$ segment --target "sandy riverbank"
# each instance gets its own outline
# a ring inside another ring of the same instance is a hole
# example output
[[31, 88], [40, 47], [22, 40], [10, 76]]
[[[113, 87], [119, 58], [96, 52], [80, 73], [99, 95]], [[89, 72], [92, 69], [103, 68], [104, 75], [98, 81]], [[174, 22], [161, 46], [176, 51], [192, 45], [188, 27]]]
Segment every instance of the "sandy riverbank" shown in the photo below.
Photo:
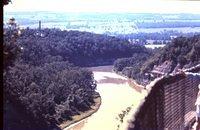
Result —
[[66, 121], [64, 122], [60, 125], [58, 126], [62, 129], [64, 129], [76, 123], [77, 123], [90, 116], [94, 113], [97, 112], [101, 104], [101, 97], [98, 97], [94, 99], [95, 103], [92, 107], [91, 105], [91, 109], [85, 112], [80, 113], [80, 115], [76, 115], [72, 117], [74, 119], [70, 121]]
[[86, 118], [81, 119], [75, 123], [64, 129], [65, 130], [118, 130], [116, 129], [121, 130], [121, 128], [125, 128], [122, 126], [126, 124], [127, 120], [126, 116], [123, 120], [123, 124], [120, 122], [119, 117], [118, 119], [120, 113], [127, 108], [131, 106], [131, 112], [136, 110], [140, 102], [144, 97], [143, 89], [138, 86], [137, 90], [134, 82], [129, 82], [129, 79], [120, 75], [119, 75], [112, 71], [112, 66], [100, 66], [98, 67], [93, 67], [87, 68], [93, 71], [94, 77], [94, 78], [97, 82], [97, 90], [96, 90], [101, 96], [101, 105], [99, 109], [93, 114], [92, 114]]

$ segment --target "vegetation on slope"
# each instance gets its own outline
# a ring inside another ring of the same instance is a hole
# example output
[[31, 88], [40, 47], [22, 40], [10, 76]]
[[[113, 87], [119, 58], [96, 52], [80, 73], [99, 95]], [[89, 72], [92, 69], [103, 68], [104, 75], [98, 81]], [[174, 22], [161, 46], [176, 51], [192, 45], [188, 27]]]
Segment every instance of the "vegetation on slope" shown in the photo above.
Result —
[[131, 57], [135, 53], [145, 52], [148, 50], [144, 47], [139, 45], [134, 45], [125, 40], [109, 36], [89, 33], [88, 32], [68, 31], [62, 31], [54, 29], [46, 29], [41, 31], [43, 36], [39, 36], [40, 34], [39, 30], [26, 29], [18, 41], [21, 46], [24, 47], [24, 53], [22, 54], [23, 62], [33, 65], [41, 65], [48, 62], [52, 60], [67, 60], [75, 65], [82, 66], [91, 66], [98, 65], [111, 64], [118, 58], [127, 57]]
[[154, 55], [144, 66], [143, 72], [146, 72], [152, 69], [153, 67], [152, 65], [154, 61], [154, 65], [158, 65], [166, 61], [171, 61], [172, 63], [172, 67], [170, 72], [172, 72], [177, 65], [179, 64], [181, 69], [182, 68], [184, 67], [186, 68], [191, 67], [199, 63], [200, 63], [200, 35], [196, 35], [192, 37], [179, 37], [174, 39], [170, 44], [165, 47], [159, 52]]
[[144, 61], [147, 61], [148, 59], [152, 54], [150, 53], [137, 53], [139, 54], [134, 54], [133, 57], [129, 58], [123, 58], [119, 59], [114, 62], [114, 71], [119, 72], [126, 76], [130, 78], [137, 79], [141, 78], [140, 71], [142, 64], [143, 66]]
[[[22, 114], [26, 115], [27, 119], [21, 119], [28, 122], [26, 124], [22, 124], [14, 122], [9, 122], [7, 119], [5, 122], [8, 127], [19, 129], [28, 129], [33, 128], [42, 129], [46, 128], [51, 127], [56, 124], [59, 124], [66, 120], [71, 120], [71, 117], [85, 111], [90, 109], [90, 106], [94, 104], [94, 98], [98, 96], [98, 92], [95, 92], [96, 84], [93, 78], [92, 72], [78, 67], [75, 67], [66, 61], [60, 59], [49, 55], [49, 58], [41, 56], [40, 53], [46, 50], [40, 50], [38, 44], [31, 44], [30, 42], [29, 46], [24, 47], [25, 50], [12, 67], [6, 63], [8, 69], [4, 71], [4, 97], [5, 103], [10, 102], [12, 106], [16, 107], [17, 109], [21, 110]], [[7, 41], [9, 35], [4, 35], [4, 45], [9, 46], [8, 39]], [[46, 58], [47, 62], [41, 63], [36, 60]], [[32, 50], [36, 52], [34, 56], [35, 59], [31, 59], [27, 58], [32, 56]], [[5, 114], [9, 114], [7, 111]], [[35, 126], [31, 125], [35, 123]], [[10, 60], [11, 62], [15, 60]], [[7, 107], [7, 105], [4, 106]]]
[[[55, 29], [36, 30], [28, 29], [23, 30], [22, 34], [15, 41], [11, 41], [12, 37], [13, 29], [9, 28], [4, 30], [6, 32], [4, 38], [5, 52], [13, 52], [11, 54], [16, 57], [9, 56], [12, 60], [5, 60], [4, 83], [4, 99], [5, 129], [51, 129], [56, 126], [67, 120], [72, 120], [72, 116], [77, 115], [85, 111], [89, 110], [92, 105], [94, 105], [94, 99], [100, 95], [96, 91], [95, 93], [96, 85], [91, 71], [75, 66], [73, 65], [83, 66], [100, 65], [113, 62], [116, 58], [125, 57], [131, 57], [134, 53], [147, 52], [147, 48], [140, 46], [131, 44], [124, 40], [121, 40], [117, 38], [104, 35], [99, 35], [85, 32], [71, 31], [62, 31]], [[18, 45], [12, 48], [22, 48], [20, 55], [17, 55], [18, 52], [14, 52], [9, 49], [9, 45]], [[11, 108], [14, 113], [20, 112], [24, 116], [18, 117], [13, 117], [10, 112]], [[21, 122], [27, 122], [25, 123], [19, 123]]]
[[114, 70], [118, 72], [122, 72], [122, 74], [134, 79], [140, 83], [142, 83], [145, 79], [149, 78], [145, 76], [146, 73], [150, 73], [153, 70], [154, 66], [162, 65], [165, 61], [169, 61], [172, 63], [170, 67], [169, 73], [173, 72], [178, 65], [179, 69], [184, 68], [192, 67], [193, 66], [200, 63], [200, 35], [196, 35], [192, 37], [179, 37], [175, 39], [169, 44], [167, 45], [163, 48], [159, 50], [156, 50], [154, 54], [152, 56], [143, 54], [139, 55], [136, 55], [131, 58], [120, 59], [114, 62]]

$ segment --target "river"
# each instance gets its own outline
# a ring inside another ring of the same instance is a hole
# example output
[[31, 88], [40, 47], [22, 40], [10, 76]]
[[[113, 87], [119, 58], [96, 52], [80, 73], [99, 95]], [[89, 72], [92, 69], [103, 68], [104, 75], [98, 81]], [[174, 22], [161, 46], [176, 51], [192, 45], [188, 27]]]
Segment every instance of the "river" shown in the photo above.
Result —
[[[145, 94], [145, 90], [138, 86], [133, 85], [133, 82], [113, 72], [112, 71], [112, 66], [100, 66], [98, 67], [94, 67], [88, 68], [93, 71], [95, 80], [97, 81], [97, 90], [100, 94], [102, 99], [102, 102], [100, 107], [98, 111], [89, 117], [66, 128], [63, 130], [117, 130], [117, 125], [121, 123], [120, 122], [118, 118], [118, 114], [122, 112], [122, 110], [126, 110], [127, 107], [132, 107], [131, 111], [135, 111], [133, 110], [136, 109], [139, 104], [141, 99], [143, 99]], [[121, 127], [120, 130], [122, 129]]]

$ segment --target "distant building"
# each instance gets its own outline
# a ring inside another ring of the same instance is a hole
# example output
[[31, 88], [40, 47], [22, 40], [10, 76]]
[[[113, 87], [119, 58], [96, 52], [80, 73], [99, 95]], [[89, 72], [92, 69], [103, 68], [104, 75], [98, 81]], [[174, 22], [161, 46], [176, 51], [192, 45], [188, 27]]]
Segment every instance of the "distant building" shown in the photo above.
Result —
[[154, 44], [149, 44], [145, 45], [146, 48], [150, 48], [153, 49], [157, 48], [161, 48], [165, 46], [165, 44], [156, 44], [158, 45]]
[[172, 39], [177, 38], [177, 36], [175, 35], [173, 35], [169, 37]]
[[170, 42], [170, 40], [146, 40], [146, 44], [153, 44], [151, 45], [156, 44], [165, 44]]
[[155, 41], [156, 40], [146, 40], [147, 44], [153, 44]]

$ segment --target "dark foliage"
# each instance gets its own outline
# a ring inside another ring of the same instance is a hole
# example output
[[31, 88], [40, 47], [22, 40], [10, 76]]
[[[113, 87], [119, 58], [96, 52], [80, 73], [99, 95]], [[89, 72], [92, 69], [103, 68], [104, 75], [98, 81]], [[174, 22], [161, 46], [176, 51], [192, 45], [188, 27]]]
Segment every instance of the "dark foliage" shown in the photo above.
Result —
[[174, 70], [176, 66], [179, 65], [179, 69], [191, 67], [200, 63], [200, 35], [195, 35], [192, 37], [179, 37], [175, 39], [169, 44], [164, 47], [164, 48], [156, 50], [153, 55], [149, 55], [143, 54], [136, 55], [131, 58], [120, 59], [115, 62], [114, 67], [114, 68], [116, 72], [120, 72], [125, 75], [136, 80], [138, 82], [144, 84], [142, 83], [146, 81], [143, 79], [150, 80], [149, 75], [145, 76], [145, 74], [149, 74], [152, 70], [155, 65], [157, 66], [160, 65], [166, 61], [168, 61], [172, 62], [171, 69], [169, 72], [175, 71]]
[[96, 85], [93, 79], [92, 72], [79, 68], [75, 68], [70, 66], [68, 62], [56, 62], [52, 63], [46, 64], [42, 67], [33, 67], [35, 66], [17, 64], [16, 66], [11, 68], [7, 73], [4, 78], [4, 92], [13, 100], [19, 102], [22, 106], [26, 108], [27, 114], [34, 118], [31, 119], [39, 124], [45, 121], [45, 123], [50, 124], [53, 122], [55, 122], [59, 124], [63, 121], [67, 119], [71, 119], [71, 116], [79, 114], [82, 111], [88, 110], [93, 103], [93, 97], [95, 96], [96, 92], [95, 93]]
[[140, 83], [140, 79], [142, 79], [141, 71], [142, 67], [145, 62], [146, 61], [152, 56], [152, 52], [150, 50], [149, 53], [142, 53], [134, 54], [133, 57], [129, 58], [123, 58], [119, 59], [114, 62], [114, 71], [118, 73], [120, 73], [128, 77], [128, 78], [132, 78], [136, 80], [136, 81]]
[[[4, 119], [4, 129], [50, 129], [61, 123], [66, 120], [71, 120], [73, 116], [90, 109], [90, 106], [94, 104], [94, 98], [100, 96], [96, 91], [95, 93], [96, 84], [93, 78], [92, 72], [78, 67], [75, 67], [71, 64], [67, 62], [68, 58], [57, 55], [52, 55], [55, 53], [56, 49], [52, 47], [47, 42], [42, 37], [31, 34], [27, 38], [25, 43], [22, 39], [13, 42], [9, 40], [10, 36], [7, 32], [4, 37], [4, 52], [12, 52], [12, 56], [9, 57], [12, 58], [8, 60], [4, 58], [5, 65], [4, 72], [4, 113], [6, 117]], [[22, 45], [24, 49], [19, 57], [17, 52], [10, 49], [9, 45], [16, 45], [15, 47]], [[62, 52], [62, 46], [60, 42], [57, 49], [60, 48], [59, 53]], [[20, 112], [22, 116], [18, 117], [13, 116], [19, 112]], [[14, 62], [16, 59], [17, 56], [18, 58], [17, 62]], [[27, 35], [26, 30], [23, 35]], [[55, 50], [48, 51], [53, 48]], [[74, 55], [68, 55], [69, 57]], [[12, 116], [10, 112], [13, 114]]]
[[172, 67], [170, 72], [172, 72], [177, 65], [179, 64], [180, 66], [180, 68], [186, 68], [191, 67], [195, 65], [200, 63], [200, 35], [195, 35], [192, 37], [180, 37], [176, 38], [168, 45], [163, 48], [162, 49], [162, 50], [151, 57], [143, 66], [143, 72], [147, 72], [151, 70], [151, 68], [152, 70], [154, 65], [159, 65], [166, 61], [171, 61], [172, 63]]
[[11, 28], [4, 29], [4, 35], [3, 50], [3, 66], [5, 70], [6, 68], [7, 70], [8, 66], [12, 66], [21, 52], [20, 46], [16, 43], [18, 36], [19, 38], [19, 33], [17, 32], [21, 31], [17, 28], [15, 27]]
[[86, 32], [70, 31], [62, 31], [54, 29], [53, 30], [47, 29], [41, 31], [35, 30], [27, 29], [22, 35], [19, 40], [20, 45], [25, 48], [23, 53], [22, 58], [24, 62], [33, 65], [41, 65], [48, 62], [49, 59], [54, 60], [67, 60], [78, 66], [92, 66], [97, 65], [112, 64], [115, 59], [125, 57], [131, 57], [135, 53], [144, 52], [148, 51], [144, 47], [137, 45], [130, 44], [128, 41], [113, 37], [110, 36], [94, 34]]
[[135, 77], [139, 76], [140, 72], [140, 69], [143, 64], [150, 56], [150, 54], [148, 53], [137, 53], [139, 54], [134, 54], [133, 57], [129, 58], [124, 58], [116, 60], [114, 64], [114, 69], [116, 72], [120, 72], [130, 78], [137, 78]]
[[[9, 69], [6, 70], [4, 74], [4, 91], [5, 107], [13, 109], [18, 112], [22, 113], [23, 116], [17, 118], [12, 116], [7, 109], [6, 113], [5, 124], [11, 129], [15, 128], [28, 129], [34, 128], [37, 129], [50, 129], [66, 120], [71, 120], [73, 115], [77, 115], [89, 109], [94, 103], [94, 98], [100, 95], [95, 91], [96, 87], [92, 72], [75, 66], [70, 63], [81, 66], [100, 65], [113, 62], [117, 58], [126, 57], [130, 57], [135, 53], [144, 52], [148, 52], [146, 48], [141, 46], [131, 44], [125, 40], [121, 40], [117, 38], [104, 35], [99, 35], [85, 32], [71, 31], [62, 31], [54, 29], [47, 29], [39, 31], [39, 30], [26, 29], [19, 38], [15, 41], [15, 45], [22, 47], [23, 49], [21, 54], [13, 53], [18, 58], [16, 62], [11, 60], [8, 62], [14, 64], [13, 66], [7, 65]], [[10, 42], [9, 35], [4, 35], [4, 44], [6, 45]], [[18, 122], [26, 122], [25, 124], [21, 124]], [[6, 49], [10, 51], [12, 49]], [[11, 118], [6, 118], [10, 116]]]

